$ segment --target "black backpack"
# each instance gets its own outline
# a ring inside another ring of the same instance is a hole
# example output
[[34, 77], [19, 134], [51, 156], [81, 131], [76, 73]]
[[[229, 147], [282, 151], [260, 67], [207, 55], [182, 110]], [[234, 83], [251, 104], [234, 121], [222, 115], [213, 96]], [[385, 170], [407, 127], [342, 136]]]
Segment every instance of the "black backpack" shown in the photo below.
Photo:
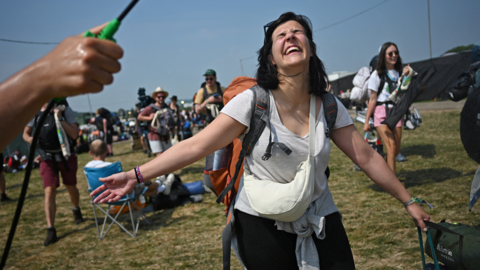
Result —
[[115, 114], [111, 112], [107, 109], [102, 107], [103, 108], [99, 108], [98, 111], [97, 111], [100, 117], [107, 119], [107, 123], [112, 126], [113, 125], [121, 126], [122, 124], [119, 117]]
[[[38, 141], [40, 149], [48, 153], [61, 153], [61, 147], [58, 136], [57, 129], [55, 122], [53, 108], [48, 114], [41, 128]], [[43, 112], [42, 110], [35, 115], [34, 125], [37, 129], [38, 121]], [[73, 153], [73, 149], [75, 145], [72, 139], [67, 135], [71, 147], [70, 151]], [[62, 101], [54, 106], [63, 105], [68, 106], [68, 103]], [[64, 116], [64, 112], [62, 112], [62, 116]]]
[[[38, 112], [35, 117], [34, 122], [35, 128], [41, 128], [40, 133], [38, 139], [39, 147], [39, 151], [43, 159], [45, 155], [58, 154], [61, 156], [62, 162], [64, 166], [67, 171], [69, 170], [68, 164], [62, 152], [60, 142], [58, 137], [57, 128], [55, 122], [54, 113], [53, 108], [48, 114], [44, 122], [42, 127], [38, 127], [38, 121], [43, 113], [43, 111]], [[70, 150], [71, 153], [74, 153], [75, 141], [71, 137], [66, 134], [67, 139], [69, 140]], [[64, 100], [54, 106], [63, 105], [68, 106], [68, 103]], [[58, 170], [56, 161], [53, 166]], [[64, 112], [62, 112], [62, 116], [64, 116]]]
[[455, 101], [459, 101], [463, 99], [472, 94], [475, 88], [477, 83], [475, 80], [476, 76], [475, 75], [480, 65], [480, 61], [476, 62], [471, 65], [470, 66], [468, 71], [463, 70], [461, 74], [458, 76], [457, 80], [450, 88], [447, 93], [448, 99]]
[[[56, 124], [55, 123], [54, 112], [50, 111], [47, 116], [41, 128], [40, 133], [38, 138], [39, 147], [46, 152], [58, 152], [61, 148], [61, 146], [58, 137]], [[37, 122], [43, 112], [39, 112], [36, 117], [35, 126], [37, 126]]]

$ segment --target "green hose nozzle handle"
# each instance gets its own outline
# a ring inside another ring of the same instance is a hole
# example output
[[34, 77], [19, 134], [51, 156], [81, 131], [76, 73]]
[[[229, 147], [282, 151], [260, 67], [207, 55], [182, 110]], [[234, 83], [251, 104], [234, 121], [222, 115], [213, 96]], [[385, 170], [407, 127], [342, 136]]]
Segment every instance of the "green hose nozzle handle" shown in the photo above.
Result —
[[85, 32], [84, 37], [94, 37], [105, 40], [110, 40], [114, 42], [116, 42], [116, 41], [113, 37], [114, 33], [115, 34], [119, 27], [121, 23], [117, 18], [115, 18], [107, 24], [98, 35], [96, 35], [89, 31]]

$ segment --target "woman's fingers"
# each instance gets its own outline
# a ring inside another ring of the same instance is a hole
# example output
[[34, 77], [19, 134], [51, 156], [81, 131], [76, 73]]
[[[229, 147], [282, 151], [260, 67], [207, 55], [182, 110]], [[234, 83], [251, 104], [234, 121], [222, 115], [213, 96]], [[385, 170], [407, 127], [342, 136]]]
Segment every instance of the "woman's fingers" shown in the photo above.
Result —
[[[114, 178], [113, 176], [109, 176], [104, 178], [99, 178], [99, 182], [100, 181], [104, 183], [112, 183], [114, 182]], [[101, 185], [104, 186], [106, 185]]]
[[100, 186], [96, 189], [90, 193], [91, 198], [92, 197], [100, 193], [106, 189], [105, 185], [102, 185]]
[[416, 225], [422, 229], [422, 231], [425, 231], [426, 233], [427, 229], [427, 228], [424, 222], [422, 221], [424, 220], [419, 219], [421, 220], [415, 220]]
[[430, 219], [430, 215], [425, 212], [419, 205], [415, 204], [411, 204], [410, 206], [406, 207], [407, 212], [410, 214], [413, 219], [416, 226], [420, 227], [423, 231], [427, 231], [427, 228], [424, 221], [429, 221]]
[[[111, 192], [110, 190], [106, 189], [103, 193], [99, 194], [94, 200], [94, 203], [96, 203], [100, 202], [104, 198], [110, 194]], [[95, 192], [99, 189], [97, 188], [94, 192]], [[102, 187], [105, 185], [100, 186]]]

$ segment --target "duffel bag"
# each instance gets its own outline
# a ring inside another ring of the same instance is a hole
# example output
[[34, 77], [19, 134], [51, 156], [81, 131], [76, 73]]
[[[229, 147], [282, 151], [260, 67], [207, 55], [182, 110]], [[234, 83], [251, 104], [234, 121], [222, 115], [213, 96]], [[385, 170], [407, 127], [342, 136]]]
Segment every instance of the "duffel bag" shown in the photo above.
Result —
[[[436, 256], [440, 262], [444, 263], [448, 267], [452, 269], [471, 270], [475, 270], [480, 269], [480, 226], [470, 226], [463, 224], [454, 224], [448, 223], [443, 220], [439, 223], [425, 222], [429, 229], [435, 250]], [[433, 259], [430, 246], [426, 243], [425, 246], [425, 252]]]

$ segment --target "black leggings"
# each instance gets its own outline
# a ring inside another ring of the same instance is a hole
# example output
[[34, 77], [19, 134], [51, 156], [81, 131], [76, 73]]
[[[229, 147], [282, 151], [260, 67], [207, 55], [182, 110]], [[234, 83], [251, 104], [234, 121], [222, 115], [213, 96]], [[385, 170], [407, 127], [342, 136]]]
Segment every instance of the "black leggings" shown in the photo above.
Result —
[[[274, 220], [253, 216], [240, 211], [235, 211], [235, 218], [234, 227], [238, 243], [239, 255], [248, 270], [262, 269], [260, 270], [277, 269], [298, 269], [295, 252], [297, 235], [276, 229]], [[312, 235], [319, 257], [321, 270], [332, 270], [337, 269], [346, 270], [355, 269], [353, 257], [345, 230], [341, 221], [340, 214], [337, 212], [326, 216], [325, 228], [326, 236], [323, 241]]]

